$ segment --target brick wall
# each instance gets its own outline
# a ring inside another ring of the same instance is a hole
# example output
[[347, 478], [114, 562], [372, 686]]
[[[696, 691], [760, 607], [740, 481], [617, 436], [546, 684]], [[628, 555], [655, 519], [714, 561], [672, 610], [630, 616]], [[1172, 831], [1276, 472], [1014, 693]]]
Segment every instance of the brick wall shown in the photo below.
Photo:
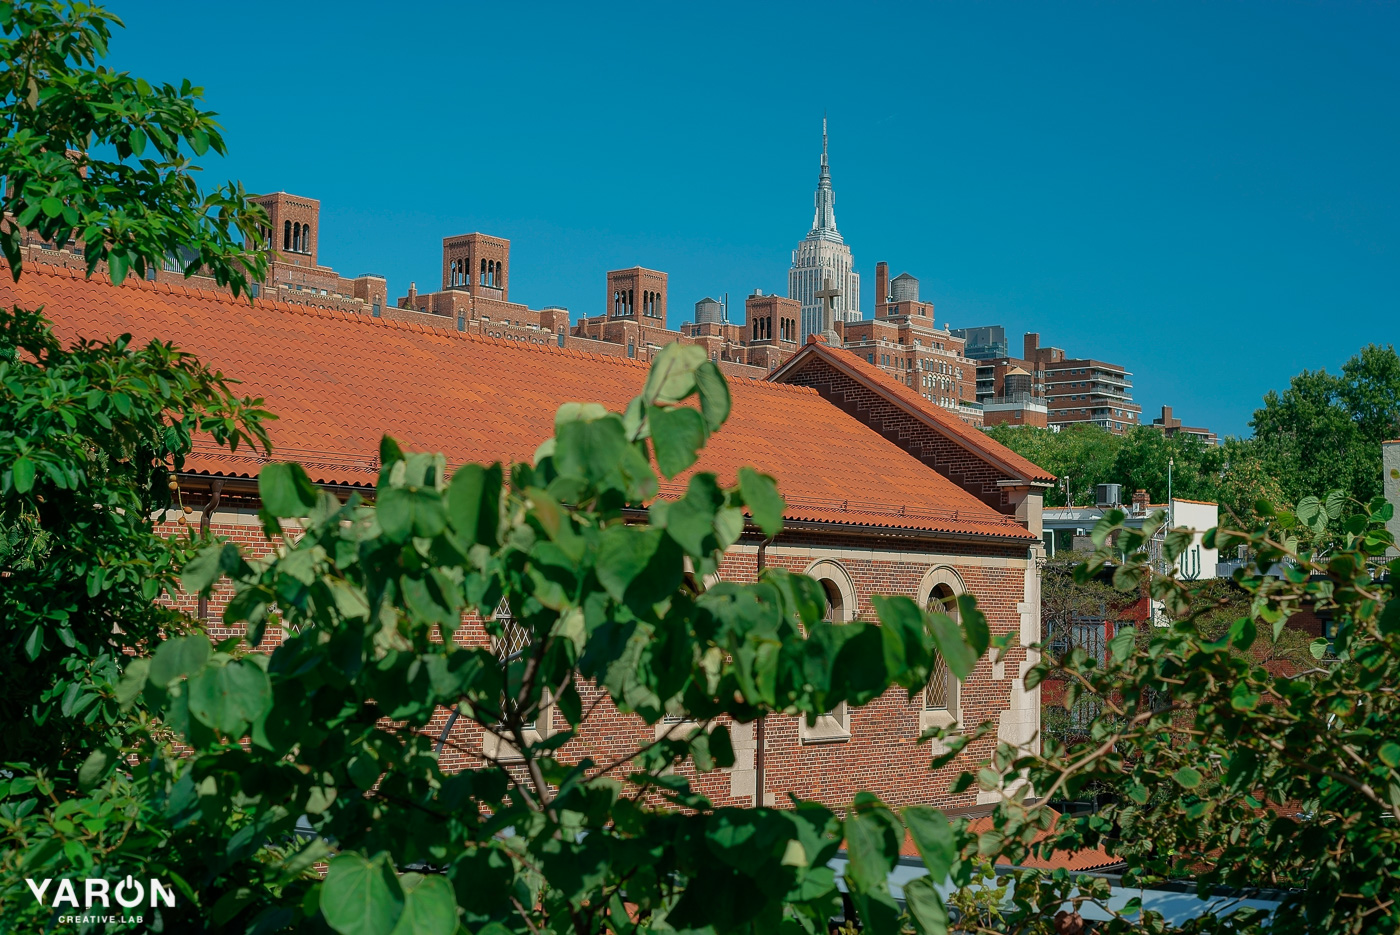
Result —
[[1014, 513], [1016, 504], [998, 482], [1014, 478], [889, 401], [868, 386], [841, 372], [816, 355], [810, 357], [796, 370], [784, 376], [783, 382], [816, 389], [822, 396], [994, 508], [1005, 513]]
[[[786, 806], [789, 793], [841, 807], [860, 789], [870, 789], [895, 804], [922, 802], [948, 807], [975, 807], [979, 794], [948, 795], [949, 786], [961, 768], [989, 756], [996, 738], [980, 741], [951, 766], [932, 773], [928, 767], [933, 750], [916, 742], [926, 715], [922, 696], [911, 699], [898, 689], [847, 715], [848, 737], [832, 742], [804, 743], [798, 717], [777, 714], [766, 718], [763, 756], [767, 802]], [[994, 634], [1018, 633], [1023, 644], [1038, 635], [1038, 613], [1029, 623], [1026, 610], [1037, 598], [1025, 550], [970, 543], [913, 545], [877, 537], [837, 538], [814, 532], [789, 533], [765, 550], [765, 564], [801, 573], [819, 561], [826, 570], [836, 565], [848, 577], [855, 599], [849, 616], [874, 620], [871, 598], [877, 594], [900, 594], [925, 601], [930, 576], [959, 579], [979, 600]], [[957, 693], [961, 724], [969, 728], [985, 720], [1000, 721], [1002, 737], [1024, 742], [1030, 736], [1018, 724], [1029, 719], [1038, 726], [1038, 693], [1024, 693], [1020, 679], [1033, 660], [1018, 646], [999, 664], [985, 658]], [[604, 698], [591, 715], [581, 736], [560, 749], [564, 759], [589, 757], [605, 765], [656, 739], [657, 729], [618, 711]], [[732, 726], [737, 758], [735, 768], [693, 777], [697, 788], [718, 804], [753, 805], [757, 748], [754, 725]], [[269, 553], [252, 503], [235, 509], [220, 509], [211, 519], [211, 531], [239, 543], [250, 557]], [[453, 724], [440, 758], [447, 770], [478, 766], [486, 739], [480, 729], [461, 718]], [[758, 542], [750, 539], [735, 546], [722, 560], [720, 578], [736, 581], [753, 581], [758, 569]], [[236, 635], [242, 628], [223, 625], [220, 613], [232, 590], [226, 585], [217, 589], [210, 603], [208, 630], [214, 640]], [[488, 638], [480, 619], [468, 614], [456, 638], [465, 645], [488, 645]], [[436, 737], [448, 724], [450, 711], [439, 710], [428, 730]], [[546, 735], [564, 724], [552, 711], [539, 721]], [[157, 528], [170, 534], [183, 534], [173, 515]], [[264, 649], [280, 645], [280, 630], [269, 628]], [[600, 693], [587, 685], [581, 689], [586, 710]], [[193, 616], [196, 599], [184, 594], [176, 603]], [[188, 520], [197, 526], [202, 512], [196, 508]], [[198, 494], [184, 498], [200, 507]]]

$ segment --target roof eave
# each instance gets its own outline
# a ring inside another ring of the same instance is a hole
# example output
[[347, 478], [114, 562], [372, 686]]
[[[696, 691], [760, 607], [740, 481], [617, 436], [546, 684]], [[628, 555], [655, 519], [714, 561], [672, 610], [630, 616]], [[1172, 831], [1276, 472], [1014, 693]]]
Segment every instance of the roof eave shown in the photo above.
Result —
[[[828, 351], [842, 350], [822, 342], [811, 342], [781, 366], [775, 369], [766, 379], [771, 382], [777, 382], [778, 378], [794, 369], [799, 361], [805, 361], [809, 348], [848, 376], [856, 379], [886, 400], [933, 428], [941, 428], [940, 422], [921, 409], [910, 404], [878, 383], [864, 380], [857, 368], [850, 366], [849, 362], [840, 360], [835, 353], [825, 354], [815, 348], [823, 347]], [[1047, 474], [1039, 478], [1026, 477], [1023, 472], [1013, 468], [990, 452], [969, 445], [953, 433], [941, 433], [950, 441], [977, 457], [985, 459], [1020, 483], [1036, 486], [1052, 486], [1056, 481]]]

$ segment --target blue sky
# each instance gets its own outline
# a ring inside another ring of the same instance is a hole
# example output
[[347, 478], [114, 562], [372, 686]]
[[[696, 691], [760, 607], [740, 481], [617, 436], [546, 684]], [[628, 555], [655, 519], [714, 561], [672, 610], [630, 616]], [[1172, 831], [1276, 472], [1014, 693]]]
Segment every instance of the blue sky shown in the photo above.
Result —
[[691, 316], [695, 300], [728, 291], [735, 312], [753, 289], [784, 292], [791, 251], [810, 226], [823, 110], [829, 113], [837, 219], [863, 276], [862, 308], [871, 313], [875, 262], [917, 275], [941, 325], [1004, 324], [1015, 348], [1023, 331], [1040, 331], [1043, 343], [1128, 366], [1147, 419], [1165, 402], [1186, 422], [1241, 434], [1264, 392], [1304, 368], [1336, 368], [1367, 342], [1400, 342], [1400, 7], [1390, 3], [922, 4], [540, 4], [316, 3], [162, 4], [110, 1], [129, 28], [114, 39], [111, 64], [157, 80], [194, 80], [225, 127], [231, 156], [205, 165], [210, 182], [236, 176], [254, 191], [290, 190], [322, 201], [321, 261], [347, 275], [373, 271], [389, 277], [391, 296], [438, 285], [441, 237], [478, 230], [512, 239], [511, 298], [534, 306], [566, 305], [576, 316], [604, 311], [604, 271], [639, 264], [668, 272], [671, 325]]

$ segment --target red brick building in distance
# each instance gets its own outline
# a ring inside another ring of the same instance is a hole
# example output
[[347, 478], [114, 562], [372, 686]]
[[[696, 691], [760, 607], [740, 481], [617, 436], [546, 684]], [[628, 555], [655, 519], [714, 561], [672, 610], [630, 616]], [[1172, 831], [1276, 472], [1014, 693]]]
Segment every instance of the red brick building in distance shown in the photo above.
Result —
[[[751, 527], [723, 559], [721, 576], [752, 581], [761, 564], [810, 573], [824, 583], [837, 619], [872, 618], [871, 595], [892, 592], [927, 602], [975, 592], [995, 634], [1011, 633], [1019, 644], [998, 662], [985, 657], [965, 683], [942, 683], [914, 700], [894, 690], [861, 710], [835, 710], [812, 725], [794, 716], [769, 716], [760, 751], [752, 724], [735, 728], [739, 762], [730, 770], [695, 776], [695, 786], [720, 804], [786, 803], [788, 792], [842, 806], [864, 787], [896, 804], [921, 802], [974, 810], [985, 793], [949, 794], [949, 783], [963, 765], [989, 754], [993, 737], [978, 743], [951, 768], [929, 772], [930, 750], [914, 741], [931, 724], [967, 725], [992, 720], [1005, 740], [1034, 745], [1039, 723], [1039, 696], [1022, 681], [1036, 654], [1023, 647], [1039, 639], [1040, 494], [1054, 479], [863, 359], [814, 339], [765, 380], [732, 377], [733, 415], [711, 441], [699, 466], [732, 483], [739, 465], [751, 464], [776, 476], [788, 502], [783, 531], [770, 543]], [[279, 459], [297, 459], [324, 490], [373, 494], [380, 434], [394, 435], [407, 450], [442, 451], [450, 462], [527, 460], [552, 429], [555, 410], [565, 401], [598, 401], [618, 410], [642, 387], [648, 368], [638, 360], [491, 336], [492, 324], [470, 331], [265, 299], [250, 302], [197, 286], [130, 279], [120, 288], [70, 269], [34, 264], [18, 283], [0, 276], [0, 302], [45, 308], [63, 342], [131, 333], [138, 345], [159, 337], [243, 382], [239, 391], [262, 397], [280, 418], [270, 426]], [[256, 556], [270, 549], [259, 528], [256, 477], [264, 459], [199, 444], [181, 476], [182, 495], [214, 532], [238, 542]], [[561, 756], [592, 755], [603, 761], [652, 738], [653, 728], [602, 706]], [[217, 639], [231, 634], [220, 622], [223, 592], [211, 602], [208, 626]], [[459, 720], [452, 741], [478, 750], [484, 739]], [[466, 293], [473, 301], [505, 302], [506, 270], [501, 252], [498, 297]], [[480, 276], [480, 255], [465, 245], [460, 267]], [[479, 620], [469, 619], [458, 638], [486, 642]], [[456, 753], [447, 767], [470, 767], [471, 757]], [[549, 713], [538, 722], [542, 735], [556, 729]], [[681, 493], [679, 484], [663, 489], [663, 497]]]
[[[1091, 359], [1071, 359], [1059, 348], [1041, 347], [1039, 333], [1026, 333], [1022, 358], [1003, 357], [977, 361], [976, 396], [983, 404], [985, 425], [1003, 424], [1036, 425], [1043, 419], [1051, 427], [1091, 424], [1120, 435], [1140, 422], [1141, 407], [1132, 401], [1131, 374], [1119, 365]], [[1023, 374], [1029, 377], [1029, 393], [1025, 392]]]
[[1208, 429], [1183, 425], [1179, 418], [1174, 417], [1172, 407], [1163, 405], [1161, 411], [1161, 416], [1152, 420], [1152, 427], [1159, 429], [1169, 438], [1179, 435], [1188, 435], [1198, 438], [1203, 444], [1216, 445], [1220, 444], [1218, 435]]
[[873, 319], [833, 323], [844, 348], [913, 390], [926, 400], [947, 410], [971, 425], [982, 425], [982, 412], [976, 397], [976, 362], [964, 357], [964, 340], [936, 326], [933, 303], [920, 301], [918, 280], [906, 272], [889, 280], [888, 264], [882, 261], [876, 265], [876, 305]]

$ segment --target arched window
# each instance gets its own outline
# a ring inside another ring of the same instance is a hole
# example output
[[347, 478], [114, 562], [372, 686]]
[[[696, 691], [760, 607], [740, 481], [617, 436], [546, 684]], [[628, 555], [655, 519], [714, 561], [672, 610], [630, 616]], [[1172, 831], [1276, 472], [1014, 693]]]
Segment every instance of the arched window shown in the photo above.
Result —
[[[923, 707], [920, 717], [920, 730], [934, 727], [952, 727], [960, 723], [960, 683], [949, 671], [941, 656], [936, 662], [934, 672], [924, 692]], [[927, 609], [932, 612], [945, 614], [959, 623], [958, 595], [966, 593], [966, 587], [958, 574], [951, 568], [943, 566], [929, 571], [920, 583], [920, 591]]]
[[284, 238], [283, 251], [290, 251], [292, 248], [292, 222], [289, 220], [284, 223]]
[[635, 314], [635, 290], [629, 289], [626, 294], [626, 310], [628, 315], [630, 316]]
[[302, 230], [302, 252], [309, 255], [312, 251], [311, 242], [311, 229], [309, 224], [304, 224]]
[[[840, 563], [828, 558], [812, 563], [805, 572], [819, 582], [826, 596], [827, 606], [823, 619], [830, 623], [846, 623], [856, 618], [857, 598], [853, 579]], [[799, 736], [802, 743], [823, 743], [848, 741], [851, 737], [849, 711], [846, 702], [842, 702], [809, 723], [805, 715], [799, 716]]]

